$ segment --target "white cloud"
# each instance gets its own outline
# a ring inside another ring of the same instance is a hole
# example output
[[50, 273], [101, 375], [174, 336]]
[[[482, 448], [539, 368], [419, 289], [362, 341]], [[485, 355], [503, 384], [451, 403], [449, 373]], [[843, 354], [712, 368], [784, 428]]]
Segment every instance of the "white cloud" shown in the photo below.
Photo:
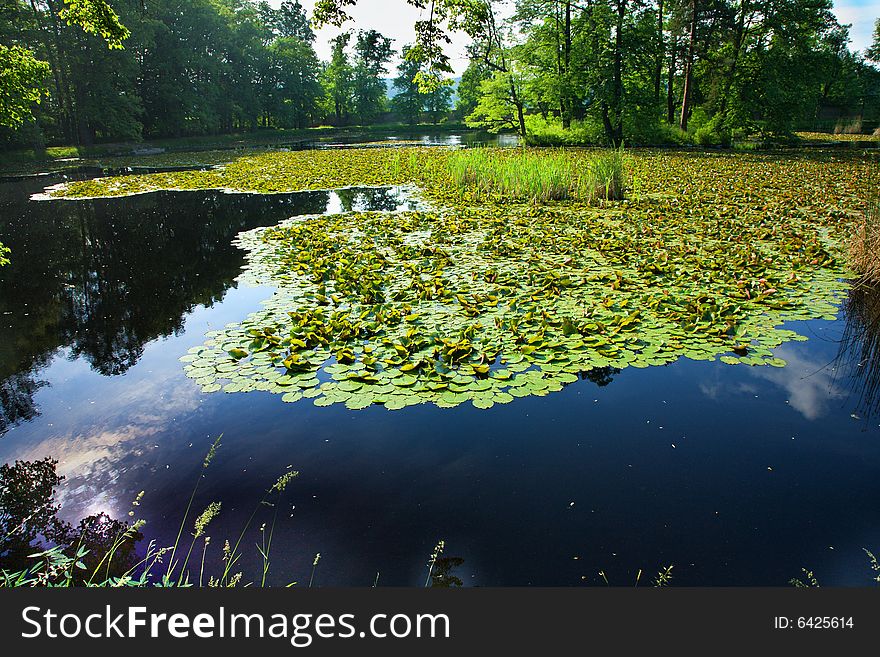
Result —
[[796, 345], [787, 344], [775, 349], [775, 355], [787, 361], [787, 365], [783, 368], [755, 367], [749, 369], [749, 373], [757, 378], [768, 381], [784, 389], [789, 394], [789, 405], [809, 421], [826, 415], [830, 401], [845, 398], [845, 392], [837, 384], [833, 373], [823, 362], [811, 360], [803, 356]]
[[841, 24], [851, 24], [850, 36], [852, 41], [851, 46], [853, 50], [864, 50], [871, 45], [875, 20], [880, 16], [880, 0], [839, 0], [835, 5], [833, 11]]

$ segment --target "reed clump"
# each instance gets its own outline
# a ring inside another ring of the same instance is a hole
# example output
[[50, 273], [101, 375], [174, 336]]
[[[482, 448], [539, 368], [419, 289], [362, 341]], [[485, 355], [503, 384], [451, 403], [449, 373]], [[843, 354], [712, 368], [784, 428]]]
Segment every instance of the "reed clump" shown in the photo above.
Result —
[[524, 149], [498, 149], [478, 148], [459, 151], [450, 155], [446, 161], [446, 168], [459, 195], [477, 199], [487, 199], [542, 203], [552, 201], [573, 200], [585, 202], [620, 200], [624, 198], [627, 178], [624, 154], [620, 151], [604, 152], [589, 160], [585, 167], [581, 159], [570, 158], [564, 150], [540, 151]]
[[862, 283], [873, 285], [880, 284], [880, 201], [873, 201], [862, 214], [855, 228], [849, 250], [850, 267], [858, 274]]
[[849, 120], [841, 120], [836, 123], [834, 130], [834, 134], [861, 134], [863, 130], [863, 125], [861, 117], [857, 117]]

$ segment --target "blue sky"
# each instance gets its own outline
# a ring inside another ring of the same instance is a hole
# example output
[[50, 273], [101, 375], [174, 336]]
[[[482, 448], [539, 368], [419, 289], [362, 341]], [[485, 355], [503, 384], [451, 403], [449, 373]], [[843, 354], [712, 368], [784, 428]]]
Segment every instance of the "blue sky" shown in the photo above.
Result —
[[871, 44], [874, 22], [880, 15], [880, 0], [836, 0], [834, 10], [840, 23], [851, 24], [852, 49], [863, 50]]
[[[356, 6], [348, 11], [361, 29], [375, 29], [394, 39], [394, 48], [399, 51], [403, 45], [412, 42], [414, 37], [413, 24], [420, 16], [420, 11], [402, 0], [359, 0]], [[880, 0], [835, 0], [834, 12], [840, 22], [852, 24], [851, 32], [852, 40], [851, 49], [863, 50], [871, 44], [874, 22], [880, 15]], [[462, 35], [453, 35], [453, 42], [448, 50], [457, 74], [461, 73], [467, 65], [465, 49], [467, 39]], [[320, 59], [329, 60], [329, 40], [341, 31], [330, 27], [319, 30], [315, 46]], [[300, 0], [310, 15], [314, 5], [314, 0]], [[278, 6], [282, 0], [269, 0], [273, 6]]]

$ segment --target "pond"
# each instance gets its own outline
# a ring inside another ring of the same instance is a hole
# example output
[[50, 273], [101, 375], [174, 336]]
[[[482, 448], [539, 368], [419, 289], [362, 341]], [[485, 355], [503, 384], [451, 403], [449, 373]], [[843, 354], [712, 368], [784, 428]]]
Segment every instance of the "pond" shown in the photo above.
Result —
[[[246, 254], [232, 243], [238, 234], [300, 215], [414, 208], [405, 188], [361, 188], [266, 195], [209, 191], [159, 192], [112, 199], [33, 201], [29, 197], [56, 181], [44, 178], [0, 184], [0, 240], [12, 249], [12, 263], [0, 273], [0, 463], [51, 456], [59, 461], [61, 516], [70, 521], [101, 511], [123, 520], [140, 490], [146, 491], [137, 515], [146, 519], [145, 536], [171, 545], [209, 445], [222, 433], [222, 444], [198, 492], [195, 508], [220, 500], [223, 510], [209, 530], [216, 544], [236, 537], [267, 487], [292, 468], [301, 474], [290, 486], [275, 531], [270, 583], [308, 582], [316, 552], [322, 554], [314, 585], [422, 585], [431, 549], [442, 539], [455, 576], [468, 586], [626, 584], [673, 564], [674, 585], [785, 585], [806, 566], [826, 585], [866, 585], [871, 575], [864, 549], [880, 549], [880, 416], [877, 411], [877, 302], [854, 294], [835, 318], [786, 324], [809, 340], [775, 348], [786, 367], [749, 367], [683, 359], [661, 366], [593, 369], [559, 391], [482, 410], [467, 404], [448, 409], [426, 404], [395, 411], [280, 403], [276, 395], [205, 393], [185, 372], [179, 358], [205, 341], [205, 335], [258, 310], [274, 289], [238, 281]], [[241, 570], [259, 571], [256, 523], [247, 536]], [[258, 523], [271, 519], [272, 509], [259, 509]]]

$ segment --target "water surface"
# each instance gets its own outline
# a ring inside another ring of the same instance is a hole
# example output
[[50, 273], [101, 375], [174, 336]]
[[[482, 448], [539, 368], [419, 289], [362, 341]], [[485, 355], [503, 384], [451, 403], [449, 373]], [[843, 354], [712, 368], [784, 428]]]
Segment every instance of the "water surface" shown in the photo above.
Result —
[[[13, 249], [11, 265], [0, 270], [0, 462], [53, 456], [66, 479], [60, 490], [63, 516], [70, 521], [102, 511], [124, 519], [137, 492], [147, 491], [140, 509], [148, 536], [170, 545], [209, 444], [222, 432], [224, 441], [196, 499], [198, 510], [217, 499], [224, 509], [209, 531], [215, 544], [236, 536], [266, 487], [290, 467], [302, 473], [291, 486], [276, 530], [271, 582], [307, 581], [315, 552], [323, 555], [314, 581], [319, 585], [373, 585], [418, 585], [424, 582], [426, 560], [438, 539], [446, 540], [446, 554], [464, 559], [454, 572], [466, 585], [574, 585], [599, 583], [602, 569], [613, 584], [630, 584], [639, 568], [650, 574], [671, 563], [677, 585], [784, 585], [808, 566], [827, 585], [868, 585], [871, 577], [863, 547], [880, 550], [880, 420], [875, 411], [877, 302], [857, 298], [835, 321], [800, 322], [789, 326], [810, 338], [776, 350], [790, 365], [778, 370], [682, 360], [670, 366], [597, 371], [547, 397], [527, 397], [491, 409], [416, 407], [390, 413], [380, 406], [353, 412], [342, 405], [316, 408], [307, 400], [287, 405], [272, 393], [204, 394], [183, 372], [179, 357], [204, 341], [204, 333], [256, 311], [272, 291], [236, 283], [245, 255], [230, 243], [239, 232], [304, 214], [407, 207], [403, 190], [362, 189], [270, 195], [166, 191], [119, 199], [35, 202], [27, 199], [53, 180], [41, 179], [0, 184], [0, 240]], [[256, 525], [246, 539], [243, 567], [256, 573]], [[262, 509], [257, 521], [271, 519], [271, 509]]]

